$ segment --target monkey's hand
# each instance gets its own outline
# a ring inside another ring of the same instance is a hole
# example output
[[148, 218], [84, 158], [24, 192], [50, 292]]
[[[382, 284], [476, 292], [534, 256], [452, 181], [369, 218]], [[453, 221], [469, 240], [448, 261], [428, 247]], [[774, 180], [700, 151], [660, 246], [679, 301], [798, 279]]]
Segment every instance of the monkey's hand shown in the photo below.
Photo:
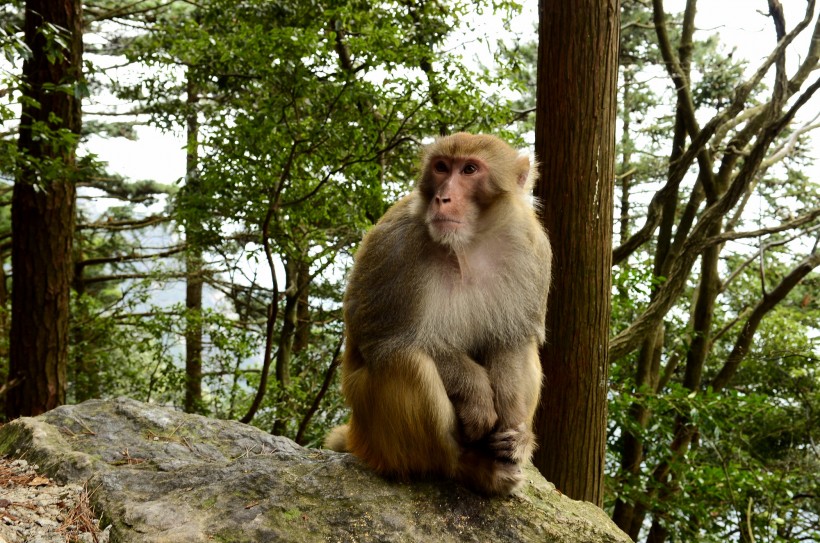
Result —
[[493, 400], [492, 390], [481, 392], [466, 398], [455, 397], [451, 398], [461, 430], [462, 435], [466, 443], [476, 442], [488, 436], [495, 426], [498, 419]]
[[532, 431], [528, 428], [526, 424], [522, 423], [514, 427], [497, 430], [490, 435], [488, 441], [489, 449], [497, 461], [507, 463], [519, 464], [529, 459], [535, 445], [535, 440]]
[[460, 427], [461, 437], [465, 444], [473, 443], [487, 437], [499, 421], [495, 405], [495, 395], [487, 370], [464, 353], [451, 355], [441, 355], [436, 358], [436, 365], [448, 396], [454, 408]]

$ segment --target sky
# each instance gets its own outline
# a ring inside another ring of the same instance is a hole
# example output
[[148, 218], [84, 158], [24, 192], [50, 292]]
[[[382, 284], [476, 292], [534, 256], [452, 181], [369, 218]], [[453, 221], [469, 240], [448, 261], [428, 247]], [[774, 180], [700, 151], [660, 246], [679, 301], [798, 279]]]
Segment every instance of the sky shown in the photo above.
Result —
[[[172, 183], [184, 176], [185, 164], [183, 133], [165, 133], [150, 127], [137, 127], [138, 141], [130, 141], [120, 138], [91, 137], [87, 150], [97, 154], [100, 159], [109, 162], [110, 169], [133, 179], [152, 179], [165, 183]], [[727, 47], [737, 47], [735, 54], [750, 61], [750, 69], [754, 69], [760, 61], [768, 55], [775, 43], [771, 20], [767, 15], [767, 0], [700, 0], [696, 26], [700, 35], [718, 33]], [[512, 22], [511, 27], [516, 33], [536, 39], [536, 32], [533, 22], [537, 20], [537, 0], [524, 0], [522, 14]], [[803, 16], [806, 0], [782, 0], [788, 27], [792, 28]], [[499, 18], [484, 16], [476, 21], [476, 33], [486, 35], [501, 35], [504, 31]], [[491, 58], [486, 46], [477, 41], [465, 38], [465, 57]], [[802, 120], [807, 120], [820, 111], [820, 96], [804, 108]], [[666, 13], [679, 12], [685, 7], [685, 0], [665, 0]], [[808, 50], [808, 28], [792, 48], [797, 54]], [[788, 58], [789, 68], [793, 70], [799, 60], [796, 54]], [[813, 156], [820, 160], [820, 144], [815, 144]], [[89, 104], [86, 114], [95, 108], [95, 104]], [[815, 170], [820, 171], [820, 165], [816, 165]], [[814, 139], [820, 142], [820, 135]]]
[[[181, 129], [176, 133], [164, 133], [152, 127], [138, 126], [136, 130], [138, 139], [133, 142], [122, 138], [104, 138], [94, 135], [88, 141], [87, 150], [96, 154], [100, 160], [108, 162], [111, 170], [134, 180], [149, 179], [168, 184], [175, 183], [185, 175], [184, 135]], [[770, 53], [775, 41], [771, 20], [767, 15], [767, 0], [699, 0], [701, 8], [695, 20], [700, 39], [718, 32], [726, 48], [736, 47], [735, 56], [748, 59], [751, 71]], [[533, 41], [538, 38], [534, 24], [537, 19], [537, 0], [525, 0], [523, 13], [511, 22], [510, 28], [522, 37]], [[487, 44], [467, 34], [458, 37], [465, 45], [464, 58], [477, 57], [487, 63], [493, 58]], [[477, 36], [501, 36], [505, 30], [500, 18], [484, 16], [476, 19], [473, 32]], [[781, 0], [784, 6], [788, 28], [792, 28], [803, 16], [806, 0]], [[84, 114], [110, 107], [114, 102], [113, 97], [102, 96], [94, 103], [84, 106]], [[820, 112], [820, 96], [804, 108], [803, 121]], [[820, 183], [820, 145], [815, 144], [812, 155], [818, 161], [809, 173]], [[791, 49], [801, 55], [808, 49], [808, 28]], [[685, 7], [685, 0], [665, 0], [666, 13], [679, 12]], [[270, 285], [270, 273], [266, 266], [254, 266], [261, 284]], [[800, 58], [794, 52], [788, 60], [789, 69], [792, 73]], [[167, 295], [175, 300], [182, 296], [180, 289], [171, 289]], [[284, 280], [284, 272], [279, 265], [276, 275], [281, 285]], [[157, 208], [145, 212], [161, 212], [161, 204]], [[820, 130], [814, 141], [820, 143]]]

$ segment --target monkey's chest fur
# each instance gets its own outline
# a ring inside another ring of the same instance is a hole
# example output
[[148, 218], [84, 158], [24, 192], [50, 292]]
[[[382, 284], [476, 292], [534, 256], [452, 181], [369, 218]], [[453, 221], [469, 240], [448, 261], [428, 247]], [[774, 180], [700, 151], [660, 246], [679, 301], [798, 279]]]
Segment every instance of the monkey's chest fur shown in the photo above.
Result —
[[[432, 354], [449, 351], [479, 353], [537, 339], [543, 342], [547, 287], [542, 266], [540, 239], [519, 236], [496, 236], [465, 254], [457, 255], [442, 247], [430, 250], [429, 240], [416, 239], [424, 232], [401, 228], [401, 224], [388, 223], [378, 226], [368, 234], [372, 237], [367, 251], [358, 253], [345, 298], [345, 317], [350, 338], [364, 351], [377, 358], [385, 351], [423, 345]], [[521, 258], [522, 253], [531, 254], [529, 258]]]
[[431, 262], [432, 275], [419, 291], [419, 319], [415, 337], [420, 343], [438, 348], [476, 353], [491, 348], [516, 344], [539, 335], [539, 328], [543, 320], [538, 318], [537, 293], [530, 296], [514, 295], [516, 291], [521, 292], [525, 285], [533, 285], [525, 277], [527, 270], [509, 268], [505, 266], [505, 251], [499, 247], [487, 247], [460, 258], [452, 257]]

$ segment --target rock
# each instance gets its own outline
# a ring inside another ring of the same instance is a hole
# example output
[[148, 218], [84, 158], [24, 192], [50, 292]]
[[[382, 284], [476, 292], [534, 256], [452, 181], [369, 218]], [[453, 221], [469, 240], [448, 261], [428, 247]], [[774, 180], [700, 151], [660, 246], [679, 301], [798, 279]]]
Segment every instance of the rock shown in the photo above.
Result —
[[103, 515], [102, 526], [111, 525], [111, 543], [228, 541], [233, 542], [312, 541], [457, 542], [630, 542], [601, 509], [591, 504], [572, 500], [560, 494], [531, 465], [525, 470], [529, 481], [514, 497], [485, 499], [449, 481], [400, 484], [377, 477], [350, 455], [303, 448], [286, 438], [274, 436], [239, 422], [212, 419], [123, 398], [110, 401], [93, 400], [77, 405], [61, 407], [37, 417], [17, 419], [0, 429], [0, 454], [22, 457], [59, 482], [87, 484], [95, 511]]

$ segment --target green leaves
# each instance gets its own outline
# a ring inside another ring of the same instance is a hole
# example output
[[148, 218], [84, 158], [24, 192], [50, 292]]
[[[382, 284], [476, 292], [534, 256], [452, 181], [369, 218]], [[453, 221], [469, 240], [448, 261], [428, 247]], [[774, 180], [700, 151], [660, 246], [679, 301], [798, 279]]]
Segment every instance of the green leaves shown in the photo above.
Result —
[[62, 27], [47, 22], [40, 25], [37, 29], [37, 33], [44, 39], [45, 43], [43, 47], [43, 51], [50, 64], [54, 64], [63, 61], [70, 45], [69, 31]]
[[[195, 4], [175, 1], [148, 14], [132, 14], [133, 28], [111, 41], [120, 46], [135, 74], [113, 82], [113, 90], [160, 129], [188, 133], [189, 170], [172, 199], [173, 235], [182, 234], [191, 248], [202, 250], [206, 305], [218, 306], [224, 320], [207, 315], [203, 360], [206, 393], [212, 412], [222, 416], [242, 416], [262, 381], [259, 371], [268, 339], [271, 358], [292, 376], [288, 384], [269, 377], [267, 393], [255, 420], [264, 427], [292, 433], [320, 387], [325, 369], [340, 338], [340, 300], [347, 266], [363, 231], [375, 223], [391, 203], [412, 188], [419, 143], [443, 130], [494, 130], [511, 117], [506, 102], [486, 90], [504, 87], [503, 75], [467, 68], [447, 40], [474, 3], [375, 3], [356, 0], [243, 0], [212, 0]], [[180, 340], [184, 328], [182, 307], [169, 306], [147, 320], [152, 340], [142, 345], [163, 362], [153, 371], [152, 388], [178, 401], [180, 393], [170, 387], [182, 381], [179, 353], [165, 343]], [[297, 350], [282, 317], [296, 287], [289, 274], [282, 285], [281, 269], [287, 261], [304, 263], [299, 276], [309, 281], [298, 321], [312, 320]], [[305, 437], [317, 444], [323, 429], [342, 416], [335, 386]], [[270, 333], [265, 325], [271, 301], [278, 311]], [[106, 126], [111, 135], [130, 135], [129, 126]]]

